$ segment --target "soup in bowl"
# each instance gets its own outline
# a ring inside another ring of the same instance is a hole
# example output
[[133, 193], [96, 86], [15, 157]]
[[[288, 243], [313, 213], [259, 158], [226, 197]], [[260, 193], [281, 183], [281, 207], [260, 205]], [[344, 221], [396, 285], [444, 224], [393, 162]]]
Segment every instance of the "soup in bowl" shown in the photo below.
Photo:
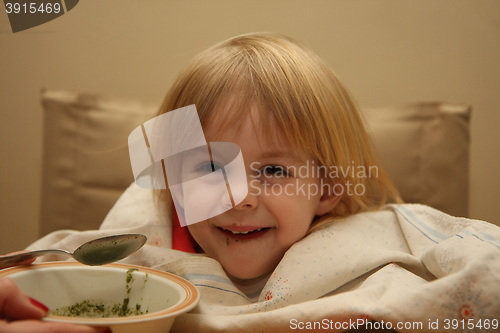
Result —
[[44, 320], [110, 327], [114, 333], [145, 332], [152, 333], [169, 332], [176, 317], [188, 312], [194, 308], [199, 301], [200, 295], [195, 286], [185, 279], [170, 273], [143, 267], [123, 264], [112, 264], [101, 266], [88, 266], [71, 262], [54, 262], [15, 267], [0, 271], [0, 277], [10, 277], [29, 296], [45, 304], [51, 310]]

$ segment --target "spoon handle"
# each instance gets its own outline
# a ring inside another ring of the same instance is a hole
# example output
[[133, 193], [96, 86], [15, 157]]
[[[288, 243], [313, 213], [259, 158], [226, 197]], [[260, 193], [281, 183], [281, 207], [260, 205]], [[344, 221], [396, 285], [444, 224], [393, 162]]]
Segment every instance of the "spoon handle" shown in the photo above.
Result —
[[71, 253], [64, 250], [48, 249], [50, 250], [40, 250], [25, 252], [18, 253], [4, 256], [0, 256], [0, 269], [7, 267], [26, 260], [50, 254], [64, 254], [71, 255]]

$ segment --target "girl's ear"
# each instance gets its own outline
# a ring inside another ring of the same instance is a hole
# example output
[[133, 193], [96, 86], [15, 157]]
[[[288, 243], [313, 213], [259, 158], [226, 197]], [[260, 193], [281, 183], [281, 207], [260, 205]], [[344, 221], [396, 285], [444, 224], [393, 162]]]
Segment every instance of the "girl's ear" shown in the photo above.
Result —
[[342, 196], [334, 193], [330, 193], [330, 191], [328, 191], [329, 188], [326, 184], [323, 189], [323, 193], [320, 199], [319, 204], [317, 208], [316, 213], [317, 216], [321, 216], [328, 213], [332, 211], [339, 202]]

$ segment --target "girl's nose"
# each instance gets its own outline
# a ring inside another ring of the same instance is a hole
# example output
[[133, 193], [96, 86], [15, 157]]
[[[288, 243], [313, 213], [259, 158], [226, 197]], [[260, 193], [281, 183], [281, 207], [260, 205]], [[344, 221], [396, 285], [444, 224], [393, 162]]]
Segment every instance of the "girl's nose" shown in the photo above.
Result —
[[252, 185], [250, 180], [247, 184], [249, 186], [245, 189], [241, 188], [232, 188], [231, 191], [234, 205], [235, 204], [234, 208], [239, 210], [256, 208], [258, 206], [259, 200], [258, 194]]
[[248, 193], [248, 194], [240, 203], [236, 204], [234, 208], [238, 210], [248, 210], [256, 208], [258, 205], [258, 196], [253, 193]]

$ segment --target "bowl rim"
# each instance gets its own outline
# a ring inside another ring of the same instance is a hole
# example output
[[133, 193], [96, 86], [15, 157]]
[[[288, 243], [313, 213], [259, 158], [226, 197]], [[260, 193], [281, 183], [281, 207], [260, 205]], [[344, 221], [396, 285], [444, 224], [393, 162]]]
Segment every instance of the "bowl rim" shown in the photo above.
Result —
[[102, 267], [127, 270], [133, 269], [137, 269], [138, 271], [165, 278], [179, 286], [185, 291], [186, 295], [180, 302], [170, 308], [141, 315], [121, 317], [89, 318], [81, 317], [69, 317], [48, 315], [42, 319], [49, 321], [79, 323], [89, 325], [96, 325], [136, 323], [146, 321], [163, 318], [174, 317], [190, 311], [199, 303], [200, 297], [200, 293], [193, 283], [177, 275], [171, 273], [142, 266], [128, 264], [116, 263], [108, 264], [100, 266], [89, 266], [76, 262], [47, 262], [43, 263], [12, 267], [0, 270], [0, 278], [8, 277], [16, 273], [32, 270], [37, 270], [41, 269], [45, 270], [56, 267], [76, 267], [80, 269], [94, 269]]

